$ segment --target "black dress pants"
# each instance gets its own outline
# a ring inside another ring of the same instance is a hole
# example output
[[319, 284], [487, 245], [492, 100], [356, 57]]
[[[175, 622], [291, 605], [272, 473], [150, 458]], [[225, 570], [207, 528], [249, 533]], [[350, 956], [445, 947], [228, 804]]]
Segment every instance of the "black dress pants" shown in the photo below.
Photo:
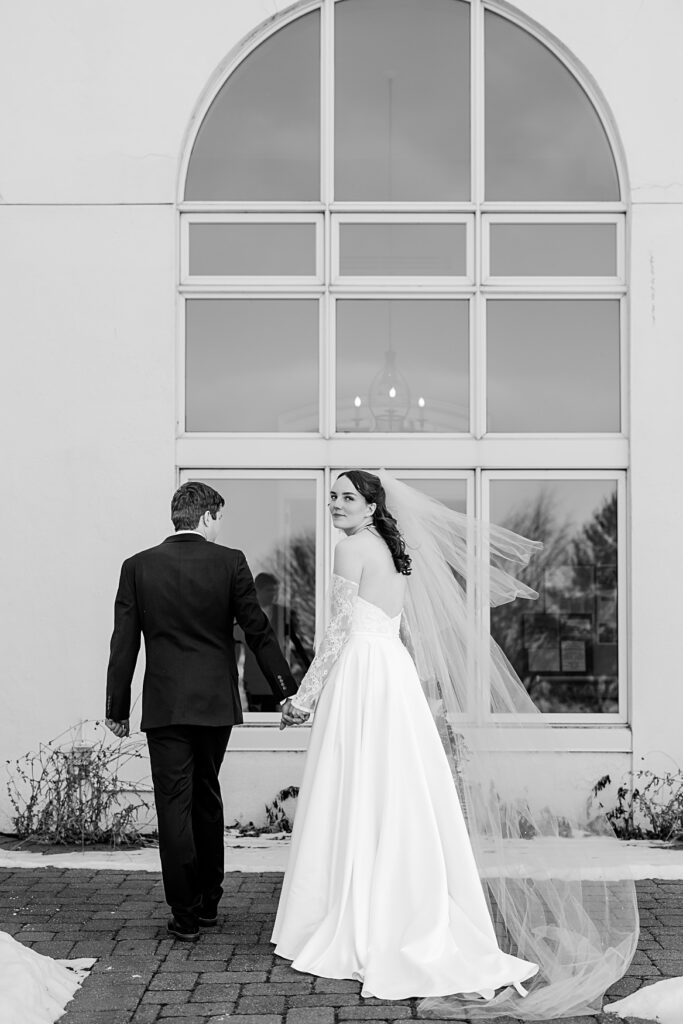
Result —
[[151, 765], [159, 834], [159, 846], [165, 897], [179, 923], [190, 925], [194, 924], [200, 902], [208, 908], [216, 907], [223, 893], [224, 863], [224, 816], [218, 776], [232, 728], [227, 726], [173, 725], [148, 729], [146, 733]]

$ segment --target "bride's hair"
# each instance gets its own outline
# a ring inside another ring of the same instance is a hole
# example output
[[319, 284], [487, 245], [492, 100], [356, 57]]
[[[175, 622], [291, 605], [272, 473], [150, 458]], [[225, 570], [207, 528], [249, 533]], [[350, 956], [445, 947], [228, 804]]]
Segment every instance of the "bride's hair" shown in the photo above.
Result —
[[344, 477], [348, 478], [361, 496], [369, 503], [377, 504], [372, 518], [374, 527], [386, 543], [391, 554], [396, 570], [403, 575], [411, 575], [411, 558], [406, 552], [404, 539], [400, 532], [395, 518], [388, 510], [386, 504], [386, 493], [378, 476], [363, 470], [354, 469], [339, 473], [337, 479]]

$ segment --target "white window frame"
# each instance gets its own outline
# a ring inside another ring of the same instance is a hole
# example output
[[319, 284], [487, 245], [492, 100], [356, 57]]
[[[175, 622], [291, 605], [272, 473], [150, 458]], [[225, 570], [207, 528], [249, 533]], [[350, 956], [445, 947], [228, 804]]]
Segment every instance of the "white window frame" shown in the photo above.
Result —
[[[614, 722], [610, 716], [549, 717], [554, 729], [536, 729], [539, 718], [526, 729], [492, 730], [493, 741], [506, 734], [511, 748], [630, 752], [627, 677], [621, 661], [627, 654], [625, 561], [627, 548], [625, 472], [629, 467], [627, 258], [629, 242], [627, 202], [489, 202], [484, 195], [484, 12], [491, 9], [537, 38], [570, 70], [594, 105], [614, 154], [621, 196], [630, 195], [623, 148], [602, 95], [575, 57], [527, 16], [496, 0], [470, 0], [471, 114], [472, 180], [470, 201], [451, 203], [397, 202], [337, 202], [333, 196], [334, 144], [334, 0], [305, 0], [263, 23], [229, 54], [205, 92], [188, 127], [178, 181], [178, 415], [176, 462], [185, 474], [241, 477], [304, 472], [322, 473], [326, 492], [333, 473], [351, 466], [383, 466], [432, 478], [439, 474], [474, 475], [474, 509], [482, 515], [485, 480], [506, 474], [523, 478], [545, 473], [553, 477], [586, 479], [594, 475], [619, 479], [619, 638], [620, 714]], [[188, 165], [196, 135], [219, 89], [251, 51], [289, 22], [315, 9], [321, 10], [321, 197], [305, 202], [185, 201], [183, 197]], [[220, 296], [318, 298], [320, 311], [319, 382], [319, 433], [186, 433], [184, 427], [184, 301], [207, 296], [212, 292]], [[470, 301], [470, 434], [335, 434], [335, 303], [341, 298], [406, 298], [465, 297]], [[621, 432], [614, 434], [486, 434], [486, 302], [498, 298], [592, 298], [597, 295], [621, 301]], [[218, 282], [188, 283], [183, 219], [198, 213], [213, 221], [225, 217], [279, 219], [317, 217], [323, 223], [322, 280], [302, 288], [300, 281]], [[468, 231], [468, 281], [393, 277], [373, 280], [339, 278], [335, 236], [340, 220], [391, 222], [395, 219], [444, 222], [453, 217], [472, 224]], [[493, 278], [487, 273], [490, 224], [516, 219], [531, 223], [617, 222], [618, 279]], [[278, 731], [260, 716], [253, 726], [240, 734], [253, 737], [249, 749], [305, 749], [309, 729]], [[331, 569], [331, 525], [321, 527], [324, 540], [323, 573]]]
[[[628, 309], [627, 299], [623, 289], [597, 292], [551, 290], [540, 292], [533, 286], [522, 291], [509, 289], [482, 290], [480, 313], [481, 343], [479, 347], [479, 383], [482, 388], [478, 396], [477, 411], [478, 415], [477, 424], [482, 436], [492, 439], [504, 438], [510, 440], [566, 439], [580, 449], [581, 442], [589, 442], [598, 437], [614, 447], [613, 462], [619, 459], [618, 451], [621, 442], [625, 442], [628, 435], [628, 408], [626, 400], [627, 395], [628, 367], [627, 345]], [[599, 433], [565, 432], [497, 432], [488, 430], [488, 388], [486, 315], [489, 302], [504, 300], [535, 300], [558, 300], [617, 301], [619, 305], [619, 407], [620, 429], [616, 431], [603, 431]]]
[[[300, 213], [279, 214], [255, 213], [185, 213], [180, 218], [180, 290], [190, 289], [195, 290], [223, 292], [259, 290], [265, 288], [276, 290], [285, 289], [289, 292], [297, 290], [309, 291], [313, 288], [321, 288], [324, 283], [324, 218], [322, 214]], [[315, 228], [315, 272], [311, 275], [298, 274], [286, 275], [194, 275], [190, 273], [190, 229], [195, 224], [233, 224], [313, 224]]]
[[[436, 439], [463, 438], [470, 436], [473, 429], [473, 398], [476, 393], [474, 376], [476, 335], [473, 319], [472, 289], [453, 291], [435, 291], [415, 290], [407, 287], [399, 291], [395, 289], [380, 290], [376, 288], [363, 291], [356, 289], [336, 289], [328, 298], [329, 318], [329, 342], [327, 348], [330, 354], [327, 387], [328, 404], [327, 413], [328, 436], [335, 438], [347, 438], [351, 436], [389, 440], [393, 439], [424, 438]], [[466, 301], [468, 305], [468, 363], [469, 375], [468, 408], [469, 431], [435, 433], [418, 431], [385, 433], [381, 432], [361, 433], [337, 431], [336, 424], [337, 391], [336, 386], [337, 340], [337, 321], [336, 310], [337, 302], [347, 300], [371, 301], [375, 300], [410, 301], [427, 301], [438, 299], [449, 301]]]
[[186, 408], [186, 382], [185, 371], [187, 351], [186, 314], [186, 304], [188, 300], [197, 299], [212, 301], [227, 299], [234, 301], [259, 299], [268, 300], [315, 300], [318, 304], [318, 419], [320, 424], [325, 414], [322, 400], [324, 392], [324, 382], [327, 376], [328, 353], [325, 344], [325, 305], [320, 291], [302, 290], [273, 291], [260, 288], [251, 292], [193, 288], [185, 288], [179, 295], [180, 310], [179, 315], [180, 339], [177, 368], [178, 380], [182, 385], [177, 388], [178, 421], [178, 436], [199, 441], [210, 439], [239, 439], [244, 441], [277, 437], [289, 441], [293, 439], [307, 439], [321, 436], [319, 431], [283, 431], [275, 435], [269, 431], [232, 432], [187, 431], [185, 422]]
[[[482, 285], [489, 291], [499, 288], [509, 291], [517, 289], [527, 292], [531, 287], [536, 294], [547, 290], [557, 293], [563, 292], [589, 294], [594, 291], [622, 294], [626, 291], [625, 266], [625, 216], [617, 214], [599, 214], [587, 215], [551, 213], [510, 214], [485, 214], [482, 219], [482, 241], [481, 250], [482, 272]], [[599, 276], [492, 275], [490, 268], [491, 244], [491, 228], [501, 224], [527, 224], [531, 226], [541, 224], [569, 224], [574, 225], [611, 224], [615, 225], [615, 255], [616, 271], [614, 275]]]
[[[622, 471], [590, 471], [584, 470], [560, 471], [548, 469], [540, 471], [512, 470], [490, 470], [480, 475], [478, 485], [482, 522], [490, 522], [490, 484], [500, 480], [547, 480], [551, 481], [574, 480], [597, 480], [614, 481], [617, 488], [617, 517], [618, 549], [617, 553], [618, 607], [617, 621], [618, 645], [619, 711], [615, 713], [582, 714], [576, 713], [542, 713], [526, 715], [515, 715], [516, 720], [530, 726], [551, 724], [582, 726], [626, 726], [628, 719], [629, 670], [628, 644], [628, 623], [627, 506], [626, 477]], [[489, 649], [488, 639], [491, 619], [487, 580], [484, 576], [480, 583], [482, 596], [481, 605], [480, 663], [483, 668], [480, 689], [482, 696], [482, 711], [488, 708], [490, 691], [488, 676]], [[505, 725], [508, 717], [504, 714], [487, 714], [493, 723]]]
[[[432, 214], [422, 213], [382, 214], [334, 213], [331, 218], [331, 272], [330, 287], [333, 291], [340, 287], [353, 290], [361, 293], [365, 290], [393, 289], [406, 287], [419, 288], [422, 281], [424, 289], [435, 290], [447, 289], [471, 291], [474, 283], [474, 216], [465, 214]], [[375, 224], [388, 225], [411, 224], [435, 224], [439, 225], [460, 224], [465, 225], [465, 255], [466, 267], [464, 275], [343, 275], [340, 270], [341, 227], [347, 224]]]

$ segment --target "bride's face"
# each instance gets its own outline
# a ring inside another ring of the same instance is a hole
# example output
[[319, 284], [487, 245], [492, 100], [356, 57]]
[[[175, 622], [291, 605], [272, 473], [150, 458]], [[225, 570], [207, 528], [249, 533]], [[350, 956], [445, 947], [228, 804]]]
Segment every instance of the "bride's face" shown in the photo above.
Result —
[[330, 492], [329, 510], [332, 517], [333, 525], [346, 533], [353, 533], [370, 524], [375, 505], [369, 504], [347, 477], [342, 476], [335, 481]]

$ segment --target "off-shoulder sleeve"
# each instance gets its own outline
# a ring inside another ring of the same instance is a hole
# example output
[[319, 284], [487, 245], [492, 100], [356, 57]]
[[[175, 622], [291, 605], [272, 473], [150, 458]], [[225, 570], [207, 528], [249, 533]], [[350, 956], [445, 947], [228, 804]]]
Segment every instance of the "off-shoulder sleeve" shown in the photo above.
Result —
[[331, 618], [317, 653], [305, 675], [296, 694], [291, 699], [292, 704], [301, 711], [311, 712], [314, 707], [330, 672], [348, 639], [353, 609], [358, 592], [358, 584], [334, 573], [331, 579], [330, 596]]

